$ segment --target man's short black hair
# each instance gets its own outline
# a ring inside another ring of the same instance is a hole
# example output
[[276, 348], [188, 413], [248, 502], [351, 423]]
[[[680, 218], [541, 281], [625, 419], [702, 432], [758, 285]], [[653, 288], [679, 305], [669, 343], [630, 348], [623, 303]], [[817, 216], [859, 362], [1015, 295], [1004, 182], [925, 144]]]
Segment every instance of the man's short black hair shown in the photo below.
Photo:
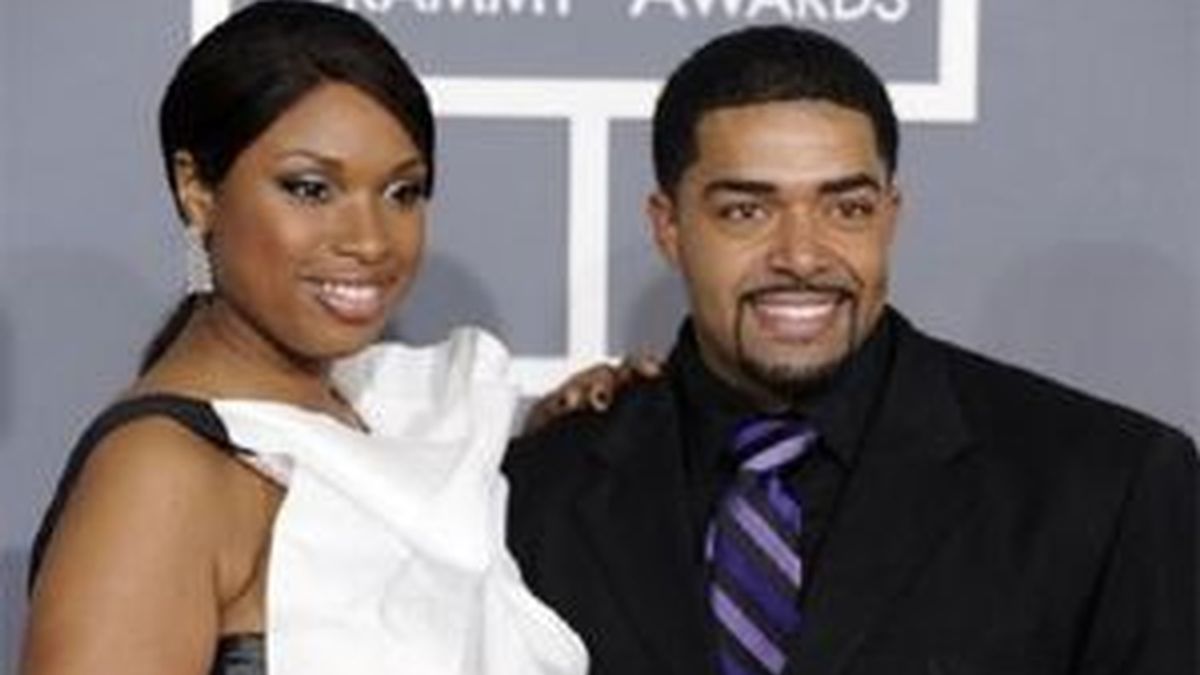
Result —
[[890, 176], [896, 171], [899, 140], [898, 122], [884, 83], [862, 58], [844, 44], [816, 31], [790, 26], [756, 26], [718, 36], [688, 57], [671, 75], [657, 102], [653, 123], [653, 157], [659, 189], [672, 195], [685, 169], [697, 158], [696, 127], [704, 114], [714, 109], [780, 101], [824, 100], [861, 112], [870, 118], [875, 132], [878, 152]]

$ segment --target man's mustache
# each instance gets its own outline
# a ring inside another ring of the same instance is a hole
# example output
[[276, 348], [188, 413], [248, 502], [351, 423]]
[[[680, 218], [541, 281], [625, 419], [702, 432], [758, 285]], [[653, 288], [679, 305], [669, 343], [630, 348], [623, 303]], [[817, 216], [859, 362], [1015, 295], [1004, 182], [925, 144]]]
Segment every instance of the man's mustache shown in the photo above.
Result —
[[798, 280], [793, 282], [779, 283], [753, 288], [742, 293], [738, 299], [739, 304], [747, 304], [755, 302], [765, 296], [777, 293], [812, 293], [835, 296], [838, 301], [856, 298], [857, 290], [853, 284], [838, 281], [806, 280]]

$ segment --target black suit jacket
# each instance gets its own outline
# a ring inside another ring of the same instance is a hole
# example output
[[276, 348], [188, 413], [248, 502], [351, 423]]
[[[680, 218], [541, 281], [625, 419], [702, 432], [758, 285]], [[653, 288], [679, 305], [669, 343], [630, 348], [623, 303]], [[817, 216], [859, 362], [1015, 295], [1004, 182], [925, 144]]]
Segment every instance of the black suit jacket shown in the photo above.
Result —
[[[1194, 445], [1184, 435], [1153, 420], [924, 336], [900, 319], [895, 356], [881, 405], [827, 535], [818, 566], [810, 573], [803, 634], [790, 647], [789, 673], [796, 675], [1193, 675], [1196, 671], [1196, 606], [1197, 464]], [[592, 673], [607, 675], [715, 674], [701, 563], [690, 551], [676, 397], [670, 376], [623, 391], [611, 413], [575, 415], [514, 443], [505, 466], [512, 484], [508, 537], [528, 583], [584, 637], [593, 658]]]

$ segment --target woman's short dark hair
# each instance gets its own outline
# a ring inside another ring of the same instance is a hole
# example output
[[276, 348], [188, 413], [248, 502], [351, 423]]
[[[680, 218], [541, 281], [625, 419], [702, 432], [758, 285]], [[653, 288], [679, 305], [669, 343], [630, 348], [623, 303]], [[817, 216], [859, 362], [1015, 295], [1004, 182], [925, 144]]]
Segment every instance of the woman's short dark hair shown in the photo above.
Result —
[[844, 44], [815, 31], [783, 25], [746, 28], [717, 37], [688, 57], [671, 75], [656, 104], [653, 125], [653, 159], [659, 189], [673, 194], [684, 171], [697, 157], [696, 127], [704, 114], [715, 109], [770, 102], [800, 100], [825, 100], [861, 112], [871, 119], [879, 155], [890, 175], [896, 171], [899, 141], [898, 122], [884, 83], [863, 59]]
[[433, 174], [435, 134], [433, 116], [426, 91], [400, 54], [369, 21], [350, 11], [323, 4], [291, 0], [270, 0], [249, 5], [213, 29], [184, 57], [167, 88], [159, 110], [161, 148], [169, 182], [174, 188], [173, 157], [177, 151], [186, 150], [193, 156], [200, 179], [213, 187], [221, 181], [237, 157], [284, 112], [320, 84], [337, 81], [357, 87], [393, 114], [413, 140]]
[[[435, 145], [434, 117], [426, 91], [405, 60], [373, 24], [353, 12], [324, 4], [294, 0], [269, 0], [245, 6], [211, 31], [191, 49], [179, 65], [166, 90], [159, 109], [160, 143], [167, 179], [178, 208], [182, 212], [175, 190], [175, 155], [184, 150], [192, 156], [200, 180], [210, 187], [217, 187], [236, 160], [276, 119], [319, 85], [336, 81], [356, 87], [391, 113], [411, 137], [429, 169], [426, 190], [432, 192]], [[162, 355], [188, 320], [200, 299], [190, 296], [182, 301], [145, 351], [142, 364], [143, 372]]]

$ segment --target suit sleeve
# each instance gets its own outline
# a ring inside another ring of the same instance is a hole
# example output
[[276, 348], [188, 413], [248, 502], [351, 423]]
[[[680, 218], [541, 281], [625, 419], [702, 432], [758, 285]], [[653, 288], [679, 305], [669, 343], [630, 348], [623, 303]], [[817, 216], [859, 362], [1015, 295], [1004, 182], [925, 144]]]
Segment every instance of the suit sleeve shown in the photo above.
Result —
[[1092, 614], [1075, 672], [1081, 675], [1193, 675], [1197, 674], [1197, 544], [1198, 540], [1197, 493], [1198, 466], [1195, 445], [1183, 435], [1168, 431], [1146, 451], [1139, 475], [1132, 481], [1106, 563], [1105, 572], [1095, 592]]

